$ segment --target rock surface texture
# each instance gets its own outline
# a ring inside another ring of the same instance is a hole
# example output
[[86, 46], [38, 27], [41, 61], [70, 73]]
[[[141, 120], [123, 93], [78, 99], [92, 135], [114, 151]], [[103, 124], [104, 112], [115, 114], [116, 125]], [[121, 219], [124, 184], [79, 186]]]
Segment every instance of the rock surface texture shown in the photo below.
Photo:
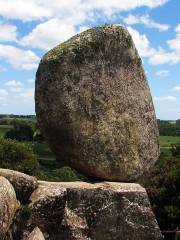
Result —
[[105, 26], [94, 28], [77, 35], [48, 52], [42, 59], [37, 72], [36, 81], [36, 111], [40, 125], [46, 138], [49, 143], [51, 148], [56, 155], [57, 159], [73, 167], [91, 177], [101, 179], [113, 181], [132, 181], [138, 179], [138, 177], [147, 172], [157, 159], [159, 154], [158, 132], [155, 114], [151, 96], [142, 64], [141, 60], [134, 45], [131, 37], [126, 28], [116, 25], [105, 25]]
[[0, 176], [2, 176], [9, 180], [10, 182], [13, 186], [15, 190], [17, 198], [22, 202], [25, 203], [29, 198], [33, 191], [38, 187], [38, 183], [36, 178], [20, 172], [8, 169], [4, 169], [0, 168]]
[[9, 228], [13, 221], [13, 219], [18, 208], [19, 208], [19, 204], [16, 198], [16, 195], [12, 185], [11, 184], [6, 178], [2, 177], [0, 177], [0, 240], [2, 240], [5, 238], [7, 231], [8, 233]]
[[97, 240], [161, 240], [161, 234], [154, 216], [152, 212], [146, 192], [140, 185], [131, 183], [119, 183], [105, 182], [92, 184], [81, 182], [58, 183], [40, 182], [38, 187], [33, 193], [30, 199], [31, 216], [28, 222], [28, 226], [39, 226], [43, 233], [46, 240], [57, 240], [61, 239], [66, 240], [90, 240], [88, 239]]
[[27, 239], [28, 240], [45, 240], [45, 239], [42, 233], [38, 227], [36, 227], [30, 234]]

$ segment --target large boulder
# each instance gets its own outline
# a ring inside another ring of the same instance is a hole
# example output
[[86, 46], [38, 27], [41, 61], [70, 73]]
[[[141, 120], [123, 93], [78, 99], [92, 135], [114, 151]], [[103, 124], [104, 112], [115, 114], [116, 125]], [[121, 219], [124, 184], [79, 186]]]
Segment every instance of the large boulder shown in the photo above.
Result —
[[38, 188], [35, 190], [30, 198], [31, 202], [29, 206], [31, 210], [31, 216], [28, 223], [28, 226], [39, 226], [42, 230], [46, 240], [57, 240], [61, 239], [66, 240], [83, 240], [87, 239], [106, 240], [158, 240], [162, 239], [162, 237], [153, 213], [151, 209], [147, 194], [144, 188], [137, 184], [129, 183], [119, 183], [105, 182], [93, 184], [82, 182], [56, 183], [44, 182], [40, 182]]
[[20, 172], [8, 169], [4, 169], [0, 168], [0, 176], [2, 176], [8, 179], [13, 186], [15, 190], [17, 198], [23, 203], [27, 202], [29, 198], [32, 193], [38, 186], [38, 182], [36, 178]]
[[2, 177], [0, 177], [0, 239], [3, 240], [5, 237], [13, 221], [13, 219], [17, 210], [19, 207], [19, 202], [17, 201], [15, 192], [12, 185], [11, 184], [6, 178]]
[[40, 126], [51, 148], [56, 155], [57, 159], [73, 167], [91, 177], [107, 180], [120, 181], [132, 181], [138, 179], [142, 174], [147, 172], [157, 159], [159, 154], [159, 136], [153, 104], [142, 63], [131, 37], [126, 28], [118, 25], [106, 25], [104, 26], [90, 29], [80, 34], [75, 36], [51, 50], [42, 58], [36, 76], [36, 92], [35, 96], [36, 104], [36, 111]]

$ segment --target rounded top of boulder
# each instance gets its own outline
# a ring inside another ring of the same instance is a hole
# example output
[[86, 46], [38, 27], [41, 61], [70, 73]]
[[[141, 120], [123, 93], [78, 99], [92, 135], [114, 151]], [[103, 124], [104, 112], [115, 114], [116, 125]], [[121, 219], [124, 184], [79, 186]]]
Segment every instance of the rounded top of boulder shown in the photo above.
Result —
[[[135, 49], [131, 36], [128, 31], [127, 28], [122, 26], [118, 24], [114, 24], [108, 25], [109, 24], [101, 26], [92, 28], [85, 31], [72, 37], [71, 38], [55, 47], [47, 53], [43, 57], [42, 61], [63, 61], [65, 56], [66, 57], [70, 57], [71, 61], [75, 58], [79, 60], [78, 61], [82, 60], [82, 53], [86, 52], [87, 51], [92, 53], [92, 56], [89, 52], [86, 56], [88, 58], [94, 57], [94, 50], [96, 50], [101, 43], [103, 46], [107, 37], [119, 41], [119, 46], [123, 49], [125, 49], [132, 45], [134, 49]], [[138, 53], [137, 55], [135, 50], [135, 57], [139, 58]]]
[[39, 123], [45, 137], [58, 160], [75, 168], [88, 176], [105, 180], [118, 181], [132, 181], [136, 180], [143, 174], [147, 172], [157, 159], [159, 154], [159, 138], [157, 124], [154, 109], [150, 92], [140, 58], [134, 44], [131, 36], [126, 28], [118, 25], [105, 25], [87, 30], [75, 36], [54, 48], [44, 55], [39, 66], [36, 77], [36, 92], [35, 96], [36, 104], [36, 111]]

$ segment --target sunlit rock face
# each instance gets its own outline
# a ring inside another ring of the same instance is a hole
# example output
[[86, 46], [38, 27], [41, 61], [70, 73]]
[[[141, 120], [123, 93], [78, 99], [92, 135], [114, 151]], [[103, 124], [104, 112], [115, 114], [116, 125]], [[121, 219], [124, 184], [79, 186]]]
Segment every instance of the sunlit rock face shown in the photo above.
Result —
[[36, 112], [40, 126], [51, 148], [56, 155], [57, 159], [63, 163], [69, 165], [88, 176], [94, 178], [115, 181], [133, 181], [138, 179], [142, 175], [147, 172], [157, 159], [159, 154], [159, 137], [155, 114], [151, 96], [141, 61], [131, 37], [126, 28], [116, 25], [105, 25], [105, 26], [94, 28], [75, 36], [51, 50], [42, 58], [37, 72], [36, 81]]
[[21, 202], [24, 203], [28, 202], [28, 200], [33, 191], [37, 188], [38, 184], [37, 180], [35, 177], [16, 171], [8, 169], [4, 169], [0, 168], [0, 176], [4, 177], [9, 180], [9, 182], [13, 185], [16, 195], [17, 199]]
[[66, 240], [86, 240], [90, 239], [103, 240], [161, 240], [162, 238], [161, 234], [153, 213], [151, 209], [146, 191], [139, 184], [127, 183], [104, 182], [93, 184], [82, 182], [64, 182], [59, 183], [45, 182], [40, 182], [38, 187], [33, 193], [30, 199], [31, 216], [29, 220], [29, 226], [39, 226], [46, 237], [46, 240], [57, 240], [61, 239]]
[[11, 184], [6, 178], [0, 176], [0, 239], [3, 240], [4, 240], [5, 237], [13, 221], [13, 219], [17, 210], [19, 207], [19, 202], [17, 201], [15, 192], [12, 185]]
[[41, 231], [37, 226], [30, 234], [27, 239], [28, 240], [45, 240], [45, 239]]

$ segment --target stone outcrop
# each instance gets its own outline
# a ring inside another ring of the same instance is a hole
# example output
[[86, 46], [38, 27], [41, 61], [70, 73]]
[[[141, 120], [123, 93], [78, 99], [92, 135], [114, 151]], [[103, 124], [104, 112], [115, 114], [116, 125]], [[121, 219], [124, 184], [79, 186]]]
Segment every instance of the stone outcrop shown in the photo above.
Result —
[[[6, 169], [0, 169], [0, 240], [106, 240], [161, 240], [162, 236], [149, 202], [145, 189], [138, 184], [126, 182], [140, 180], [154, 164], [159, 155], [158, 130], [151, 96], [139, 55], [126, 28], [115, 25], [106, 25], [101, 27], [94, 28], [77, 35], [48, 52], [42, 59], [37, 72], [36, 85], [36, 110], [39, 122], [45, 136], [58, 160], [73, 167], [94, 179], [103, 179], [108, 181], [92, 183], [78, 182], [47, 182], [39, 181], [35, 178], [22, 173]], [[124, 181], [127, 183], [113, 182], [108, 180]], [[17, 198], [21, 203], [20, 207]]]
[[157, 223], [151, 209], [150, 204], [145, 189], [137, 184], [126, 183], [104, 182], [93, 184], [81, 182], [58, 183], [46, 182], [40, 182], [38, 187], [33, 193], [30, 199], [31, 216], [27, 224], [39, 226], [47, 240], [57, 240], [61, 239], [66, 240], [83, 240], [87, 239], [106, 240], [110, 240], [114, 239], [121, 240], [158, 240], [162, 239]]
[[25, 201], [26, 203], [32, 193], [37, 187], [38, 185], [38, 183], [36, 178], [20, 172], [12, 170], [0, 168], [0, 176], [2, 176], [8, 179], [13, 186], [15, 190], [18, 200], [24, 203]]
[[2, 240], [5, 238], [7, 231], [8, 233], [9, 228], [13, 221], [13, 219], [18, 208], [19, 208], [19, 204], [16, 198], [16, 195], [13, 187], [9, 181], [5, 178], [4, 177], [0, 177], [0, 240]]
[[75, 36], [51, 50], [42, 58], [36, 76], [36, 111], [40, 126], [51, 148], [56, 155], [57, 159], [77, 169], [90, 177], [100, 179], [111, 181], [133, 181], [138, 179], [142, 175], [147, 172], [157, 159], [159, 154], [159, 137], [155, 114], [151, 96], [142, 64], [141, 60], [134, 45], [131, 37], [126, 28], [116, 25], [105, 25], [105, 26], [94, 28]]
[[160, 231], [154, 215], [151, 208], [145, 189], [138, 184], [132, 183], [104, 182], [94, 183], [78, 182], [49, 182], [39, 181], [38, 186], [33, 192], [28, 200], [29, 204], [19, 206], [14, 189], [10, 182], [3, 177], [0, 177], [0, 240], [29, 240], [33, 239], [42, 240], [44, 239], [49, 240], [83, 240], [87, 239], [106, 240], [162, 240]]
[[36, 227], [30, 234], [27, 239], [28, 240], [45, 240], [45, 239], [42, 233], [38, 227]]

